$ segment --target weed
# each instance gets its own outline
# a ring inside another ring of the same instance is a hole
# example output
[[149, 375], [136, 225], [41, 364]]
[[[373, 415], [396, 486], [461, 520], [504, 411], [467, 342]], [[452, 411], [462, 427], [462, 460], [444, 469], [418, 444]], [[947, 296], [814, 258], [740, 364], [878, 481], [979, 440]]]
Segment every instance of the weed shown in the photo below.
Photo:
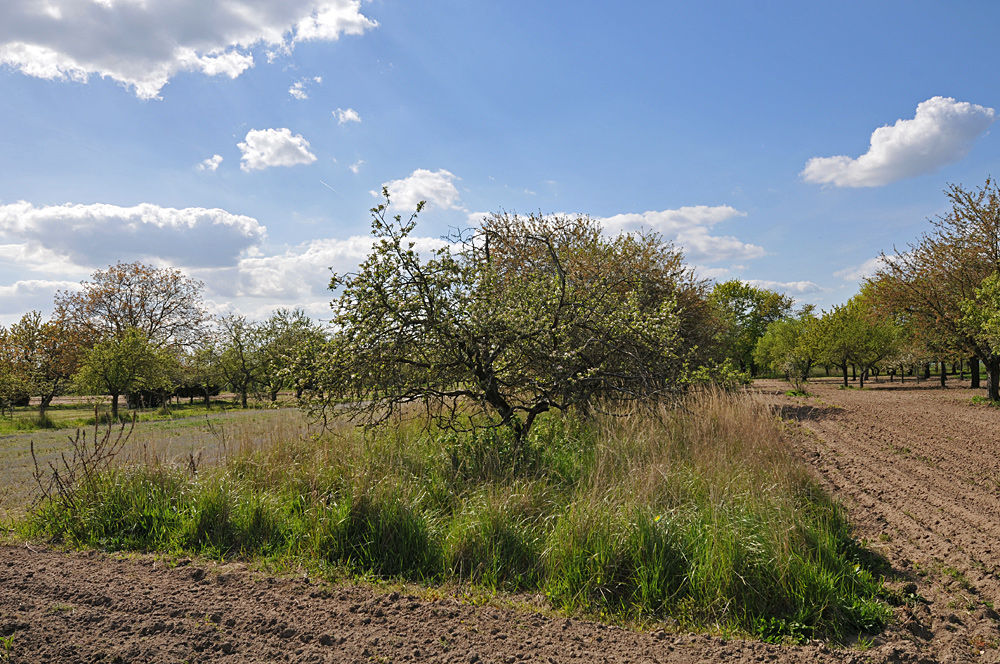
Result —
[[0, 637], [0, 658], [4, 661], [8, 661], [14, 646], [14, 643], [16, 634], [11, 634], [4, 637]]

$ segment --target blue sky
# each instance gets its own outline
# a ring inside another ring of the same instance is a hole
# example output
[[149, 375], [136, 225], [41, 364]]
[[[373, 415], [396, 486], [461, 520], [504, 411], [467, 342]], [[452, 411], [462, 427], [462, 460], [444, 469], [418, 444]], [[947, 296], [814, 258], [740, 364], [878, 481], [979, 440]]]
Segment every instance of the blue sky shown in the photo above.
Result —
[[584, 213], [603, 220], [609, 232], [651, 227], [682, 248], [704, 278], [749, 280], [826, 308], [851, 296], [879, 253], [915, 240], [947, 206], [942, 192], [949, 182], [974, 187], [1000, 172], [1000, 132], [993, 126], [1000, 103], [995, 41], [1000, 5], [993, 3], [620, 2], [503, 2], [363, 0], [5, 0], [0, 9], [0, 321], [7, 325], [32, 308], [50, 312], [53, 295], [118, 260], [175, 266], [205, 282], [208, 307], [263, 318], [274, 308], [300, 306], [316, 317], [327, 315], [329, 268], [349, 272], [368, 249], [369, 209], [385, 184], [404, 215], [421, 198], [430, 202], [416, 230], [426, 244], [490, 211]]

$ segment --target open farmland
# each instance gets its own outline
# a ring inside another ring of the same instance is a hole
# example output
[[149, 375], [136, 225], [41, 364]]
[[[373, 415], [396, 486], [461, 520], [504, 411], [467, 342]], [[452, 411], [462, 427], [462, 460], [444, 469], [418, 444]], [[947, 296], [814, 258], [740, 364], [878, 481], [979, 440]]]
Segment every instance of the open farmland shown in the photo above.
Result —
[[818, 643], [788, 646], [676, 633], [669, 624], [633, 631], [552, 615], [542, 595], [505, 596], [495, 599], [450, 587], [332, 585], [297, 574], [283, 574], [237, 563], [216, 563], [147, 555], [119, 557], [93, 553], [63, 553], [40, 544], [10, 546], [0, 552], [0, 633], [13, 636], [10, 661], [269, 661], [647, 661], [651, 662], [746, 661], [804, 662], [809, 661], [1000, 661], [995, 604], [1000, 597], [995, 549], [1000, 531], [998, 520], [997, 410], [971, 404], [972, 393], [956, 381], [945, 391], [928, 384], [873, 383], [864, 391], [837, 389], [834, 382], [813, 382], [810, 397], [785, 396], [785, 383], [761, 381], [754, 387], [789, 421], [790, 439], [826, 486], [848, 506], [859, 533], [891, 567], [889, 584], [895, 595], [894, 621], [882, 636], [842, 650]]

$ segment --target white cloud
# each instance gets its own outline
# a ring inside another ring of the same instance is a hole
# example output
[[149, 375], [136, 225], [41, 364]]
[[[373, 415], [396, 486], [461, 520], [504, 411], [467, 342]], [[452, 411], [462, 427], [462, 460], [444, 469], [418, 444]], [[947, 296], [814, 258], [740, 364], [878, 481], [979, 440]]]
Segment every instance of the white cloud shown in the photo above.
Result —
[[914, 119], [899, 120], [893, 125], [880, 127], [872, 133], [869, 151], [856, 159], [847, 156], [815, 157], [809, 160], [800, 176], [809, 182], [846, 187], [872, 187], [885, 185], [903, 179], [933, 172], [942, 166], [956, 162], [967, 156], [974, 142], [995, 120], [995, 109], [943, 97], [937, 96], [918, 104]]
[[291, 96], [299, 100], [304, 100], [308, 99], [308, 94], [306, 86], [310, 81], [318, 84], [322, 82], [322, 77], [317, 76], [310, 79], [302, 79], [296, 82], [288, 89]]
[[289, 53], [296, 43], [314, 40], [336, 40], [343, 34], [359, 35], [379, 25], [361, 13], [361, 0], [67, 0], [4, 0], [0, 5], [0, 62], [32, 77], [85, 82], [92, 75], [107, 77], [133, 88], [138, 98], [155, 98], [174, 75], [184, 70], [234, 78], [255, 64], [251, 50], [261, 44], [269, 49], [269, 61], [278, 53]]
[[718, 280], [730, 274], [731, 270], [728, 268], [717, 267], [713, 268], [697, 266], [692, 266], [699, 278], [705, 279]]
[[126, 208], [107, 204], [46, 206], [41, 208], [23, 201], [0, 206], [0, 239], [9, 243], [0, 246], [0, 256], [17, 256], [29, 263], [48, 266], [62, 272], [85, 268], [103, 267], [119, 260], [150, 260], [180, 267], [207, 267], [231, 264], [246, 250], [262, 241], [267, 229], [251, 217], [232, 214], [220, 209], [193, 208], [175, 209], [146, 204]]
[[359, 160], [353, 164], [348, 167], [355, 175], [359, 173], [361, 166], [366, 162], [363, 160]]
[[216, 171], [219, 165], [223, 162], [223, 156], [216, 154], [211, 157], [204, 160], [197, 166], [198, 170], [203, 171]]
[[354, 122], [361, 123], [361, 116], [355, 110], [350, 108], [346, 109], [338, 109], [332, 113], [338, 118], [338, 124], [344, 124], [348, 122]]
[[[447, 209], [461, 210], [459, 193], [453, 182], [461, 179], [443, 168], [435, 172], [425, 169], [417, 169], [408, 177], [383, 183], [383, 187], [389, 190], [392, 204], [403, 210], [414, 210], [420, 201], [425, 201], [429, 207], [436, 207]], [[380, 196], [379, 192], [371, 191], [372, 196]]]
[[[354, 236], [345, 240], [333, 239], [320, 239], [309, 241], [288, 250], [283, 254], [267, 256], [262, 255], [245, 257], [238, 262], [238, 283], [236, 296], [278, 299], [286, 301], [320, 297], [328, 302], [333, 296], [326, 291], [332, 271], [342, 274], [356, 270], [369, 254], [374, 241], [371, 236]], [[443, 240], [423, 237], [414, 237], [415, 248], [420, 252], [440, 248], [446, 244]]]
[[55, 294], [57, 290], [75, 290], [79, 288], [79, 282], [56, 280], [28, 279], [30, 280], [20, 280], [8, 286], [0, 285], [0, 325], [10, 325], [19, 321], [23, 314], [33, 310], [46, 312], [52, 308]]
[[310, 145], [301, 135], [293, 136], [288, 128], [279, 129], [251, 130], [246, 135], [245, 142], [237, 144], [242, 153], [240, 169], [247, 172], [278, 166], [290, 166], [315, 162], [317, 157], [309, 151]]
[[763, 247], [743, 242], [732, 236], [715, 236], [710, 233], [711, 227], [719, 223], [746, 216], [746, 214], [730, 206], [700, 206], [684, 206], [678, 209], [614, 215], [600, 220], [608, 233], [630, 232], [642, 229], [655, 231], [682, 248], [688, 260], [706, 262], [737, 259], [741, 260], [757, 258], [767, 254]]
[[834, 272], [834, 276], [842, 278], [846, 281], [858, 281], [872, 276], [888, 263], [886, 261], [891, 261], [895, 258], [891, 256], [884, 258], [880, 255], [867, 260], [860, 265], [849, 267], [839, 271]]
[[743, 281], [749, 285], [776, 291], [788, 294], [800, 295], [824, 292], [828, 290], [813, 282], [809, 281], [801, 281], [783, 282], [751, 279]]

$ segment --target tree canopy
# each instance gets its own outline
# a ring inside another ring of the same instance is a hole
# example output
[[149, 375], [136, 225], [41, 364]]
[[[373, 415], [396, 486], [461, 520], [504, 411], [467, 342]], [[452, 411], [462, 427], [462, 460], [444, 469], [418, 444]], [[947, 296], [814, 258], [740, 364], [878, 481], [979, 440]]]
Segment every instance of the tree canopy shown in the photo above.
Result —
[[474, 230], [422, 258], [409, 238], [420, 209], [404, 223], [400, 215], [388, 216], [388, 195], [385, 202], [372, 210], [375, 246], [356, 274], [333, 276], [330, 289], [343, 289], [334, 302], [333, 337], [307, 380], [314, 388], [307, 394], [315, 411], [360, 415], [369, 425], [383, 421], [418, 401], [444, 426], [460, 427], [475, 421], [466, 416], [472, 411], [486, 416], [488, 423], [506, 427], [520, 441], [538, 415], [549, 410], [583, 409], [679, 393], [686, 382], [689, 356], [696, 351], [697, 317], [686, 322], [679, 301], [695, 301], [704, 288], [684, 265], [680, 253], [655, 234], [626, 234], [605, 238], [598, 223], [587, 217], [493, 214]]
[[97, 270], [88, 281], [81, 282], [80, 291], [59, 291], [55, 298], [56, 316], [68, 327], [77, 328], [90, 337], [91, 342], [110, 337], [121, 337], [131, 330], [139, 330], [154, 346], [186, 345], [196, 341], [202, 325], [209, 318], [202, 304], [203, 283], [186, 277], [175, 268], [156, 268], [136, 262], [126, 263], [119, 262], [105, 270]]
[[988, 395], [993, 400], [1000, 400], [1000, 355], [991, 342], [989, 331], [981, 325], [982, 319], [968, 315], [970, 302], [975, 303], [985, 280], [1000, 271], [1000, 191], [995, 180], [988, 178], [984, 186], [970, 191], [958, 185], [950, 185], [945, 193], [953, 208], [949, 213], [932, 221], [932, 229], [917, 242], [891, 255], [883, 254], [882, 267], [870, 280], [889, 308], [906, 317], [919, 331], [920, 336], [933, 342], [942, 351], [974, 355], [985, 364], [988, 374]]
[[730, 280], [715, 285], [709, 297], [717, 312], [722, 328], [720, 336], [725, 355], [739, 364], [741, 370], [747, 371], [754, 377], [757, 373], [757, 365], [754, 355], [755, 348], [771, 323], [782, 320], [791, 313], [793, 302], [791, 297], [771, 290], [751, 285], [738, 280]]

